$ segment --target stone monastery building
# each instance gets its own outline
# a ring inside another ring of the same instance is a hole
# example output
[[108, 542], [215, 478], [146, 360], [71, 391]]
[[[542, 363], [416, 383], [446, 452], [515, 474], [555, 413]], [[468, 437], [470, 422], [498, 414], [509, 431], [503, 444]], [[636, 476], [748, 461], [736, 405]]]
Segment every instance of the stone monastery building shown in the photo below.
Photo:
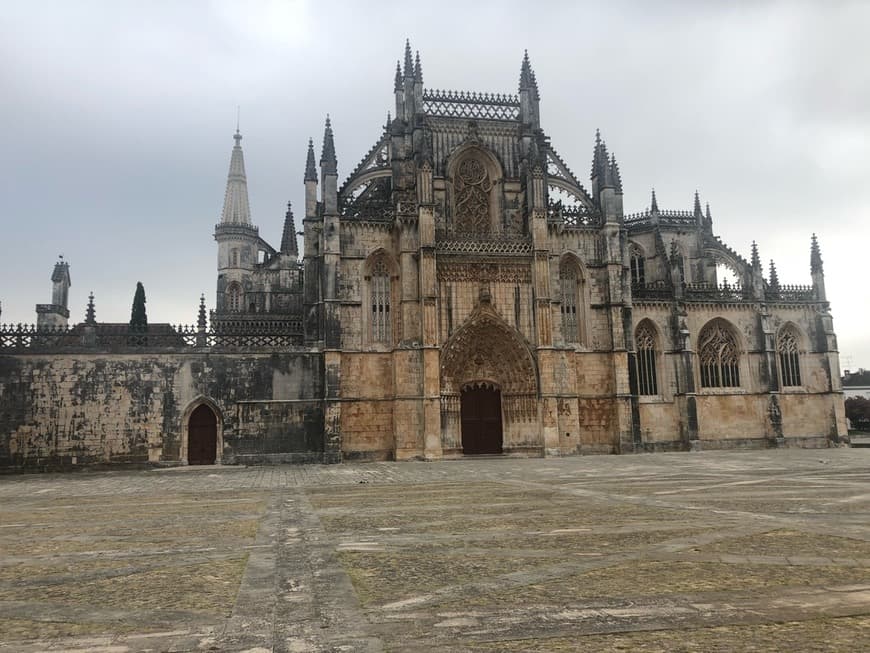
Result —
[[[83, 323], [67, 327], [69, 266], [60, 262], [53, 273], [53, 304], [37, 306], [39, 326], [3, 329], [0, 351], [0, 465], [17, 466], [126, 461], [181, 463], [435, 459], [474, 454], [560, 455], [738, 447], [833, 446], [847, 443], [837, 348], [825, 292], [822, 258], [814, 235], [810, 251], [811, 286], [781, 285], [772, 261], [766, 277], [755, 245], [748, 260], [718, 240], [709, 207], [678, 211], [659, 209], [654, 192], [648, 210], [624, 214], [619, 167], [600, 136], [595, 134], [590, 180], [584, 185], [560, 157], [539, 121], [539, 90], [527, 55], [522, 61], [517, 96], [424, 89], [420, 60], [408, 46], [394, 78], [395, 117], [375, 133], [373, 146], [347, 178], [339, 181], [332, 126], [327, 118], [318, 168], [312, 141], [305, 166], [304, 251], [298, 256], [294, 217], [288, 206], [280, 248], [264, 242], [250, 216], [241, 139], [236, 132], [222, 216], [213, 233], [218, 246], [217, 297], [209, 325], [203, 302], [197, 327], [149, 326], [146, 332], [97, 322], [92, 300]], [[733, 284], [716, 275], [730, 269]]]

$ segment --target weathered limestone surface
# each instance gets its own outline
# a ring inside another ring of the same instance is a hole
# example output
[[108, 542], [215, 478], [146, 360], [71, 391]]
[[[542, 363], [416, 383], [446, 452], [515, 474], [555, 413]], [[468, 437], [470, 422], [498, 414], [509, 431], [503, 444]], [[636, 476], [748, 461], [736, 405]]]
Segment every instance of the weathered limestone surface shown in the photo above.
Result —
[[772, 451], [647, 454], [538, 460], [510, 458], [424, 463], [150, 469], [8, 476], [0, 486], [0, 653], [195, 651], [496, 652], [623, 651], [858, 651], [870, 649], [870, 527], [867, 522], [870, 449], [817, 451], [788, 449]]
[[322, 375], [320, 355], [311, 353], [285, 354], [137, 354], [89, 354], [0, 356], [0, 451], [0, 466], [59, 466], [104, 463], [185, 462], [187, 420], [194, 407], [205, 402], [218, 414], [218, 460], [227, 463], [280, 458], [318, 461], [323, 453]]

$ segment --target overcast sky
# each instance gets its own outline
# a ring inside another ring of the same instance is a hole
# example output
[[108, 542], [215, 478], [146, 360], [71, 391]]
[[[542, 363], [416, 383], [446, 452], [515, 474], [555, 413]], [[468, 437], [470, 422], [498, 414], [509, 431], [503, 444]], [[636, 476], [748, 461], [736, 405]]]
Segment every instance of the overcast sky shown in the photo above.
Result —
[[541, 123], [556, 149], [584, 183], [588, 176], [596, 126], [620, 162], [627, 213], [645, 209], [654, 185], [661, 208], [690, 210], [695, 188], [712, 208], [715, 232], [747, 259], [754, 239], [765, 262], [774, 257], [782, 283], [809, 284], [810, 234], [818, 234], [843, 368], [870, 367], [869, 310], [865, 240], [870, 233], [870, 2], [657, 1], [613, 2], [307, 2], [30, 0], [4, 3], [0, 18], [0, 123], [3, 133], [0, 179], [3, 230], [0, 234], [0, 322], [35, 322], [34, 304], [50, 302], [50, 274], [59, 253], [71, 263], [70, 321], [82, 321], [89, 291], [95, 292], [98, 321], [127, 321], [137, 280], [146, 286], [149, 321], [194, 322], [200, 293], [214, 307], [217, 248], [212, 235], [221, 210], [238, 105], [253, 219], [265, 239], [278, 246], [286, 202], [291, 199], [301, 229], [304, 161], [309, 135], [320, 145], [325, 113], [332, 115], [341, 178], [348, 174], [377, 139], [392, 103], [393, 74], [407, 36], [420, 52], [426, 87], [515, 93], [523, 50], [528, 49], [541, 91]]

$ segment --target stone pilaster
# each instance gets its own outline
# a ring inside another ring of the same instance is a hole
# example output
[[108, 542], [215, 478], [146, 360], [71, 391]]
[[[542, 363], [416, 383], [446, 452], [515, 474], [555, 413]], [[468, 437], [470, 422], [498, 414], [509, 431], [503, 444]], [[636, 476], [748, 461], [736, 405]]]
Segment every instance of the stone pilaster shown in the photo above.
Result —
[[434, 206], [432, 202], [432, 168], [424, 163], [418, 176], [418, 189], [419, 211], [418, 229], [420, 249], [419, 260], [419, 287], [423, 357], [423, 400], [424, 458], [429, 459], [439, 459], [442, 455], [440, 403], [440, 359], [437, 305], [437, 264], [435, 246]]

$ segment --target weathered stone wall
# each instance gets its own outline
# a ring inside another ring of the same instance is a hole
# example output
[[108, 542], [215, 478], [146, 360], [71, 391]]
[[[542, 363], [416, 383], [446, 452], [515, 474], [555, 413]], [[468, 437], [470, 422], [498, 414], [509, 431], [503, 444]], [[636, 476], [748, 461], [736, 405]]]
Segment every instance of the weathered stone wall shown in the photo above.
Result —
[[782, 424], [783, 436], [787, 438], [797, 438], [836, 439], [840, 434], [837, 430], [840, 415], [837, 407], [844, 403], [830, 395], [809, 395], [805, 393], [783, 393], [778, 398], [782, 416]]
[[366, 263], [370, 256], [377, 252], [383, 252], [395, 267], [392, 283], [392, 334], [393, 343], [415, 337], [418, 308], [411, 302], [406, 301], [409, 290], [414, 290], [417, 279], [415, 266], [403, 266], [400, 248], [390, 229], [383, 225], [360, 224], [345, 220], [341, 224], [341, 271], [339, 279], [338, 296], [341, 301], [341, 342], [344, 349], [354, 350], [387, 347], [371, 342], [368, 320], [370, 307], [364, 305], [369, 296], [366, 275]]
[[342, 457], [347, 460], [393, 460], [394, 442], [393, 427], [393, 400], [356, 400], [343, 403], [341, 413]]
[[226, 463], [273, 460], [324, 460], [322, 400], [322, 362], [320, 354], [308, 352], [274, 354], [152, 353], [130, 354], [93, 354], [89, 353], [9, 355], [0, 356], [0, 466], [37, 467], [126, 462], [186, 462], [187, 419], [195, 406], [206, 402], [218, 417], [218, 460]]
[[395, 393], [394, 374], [394, 356], [392, 352], [376, 353], [356, 353], [344, 352], [341, 358], [341, 397], [345, 399], [342, 403], [341, 420], [342, 452], [345, 459], [361, 459], [384, 460], [393, 458], [395, 446], [393, 415]]
[[[439, 321], [440, 339], [442, 344], [464, 323], [479, 304], [481, 281], [473, 278], [462, 281], [450, 281], [452, 272], [461, 265], [456, 263], [445, 270], [438, 271], [441, 276], [439, 284]], [[506, 323], [519, 332], [529, 341], [534, 341], [534, 331], [532, 317], [532, 291], [530, 280], [527, 278], [522, 282], [496, 281], [489, 282], [492, 305]], [[524, 269], [528, 276], [528, 265], [522, 264], [515, 268]], [[470, 275], [474, 264], [465, 263]]]
[[654, 450], [663, 449], [683, 449], [680, 439], [681, 430], [680, 425], [681, 418], [677, 405], [672, 401], [665, 401], [658, 398], [644, 397], [639, 403], [640, 425], [640, 439], [644, 448], [650, 448]]

